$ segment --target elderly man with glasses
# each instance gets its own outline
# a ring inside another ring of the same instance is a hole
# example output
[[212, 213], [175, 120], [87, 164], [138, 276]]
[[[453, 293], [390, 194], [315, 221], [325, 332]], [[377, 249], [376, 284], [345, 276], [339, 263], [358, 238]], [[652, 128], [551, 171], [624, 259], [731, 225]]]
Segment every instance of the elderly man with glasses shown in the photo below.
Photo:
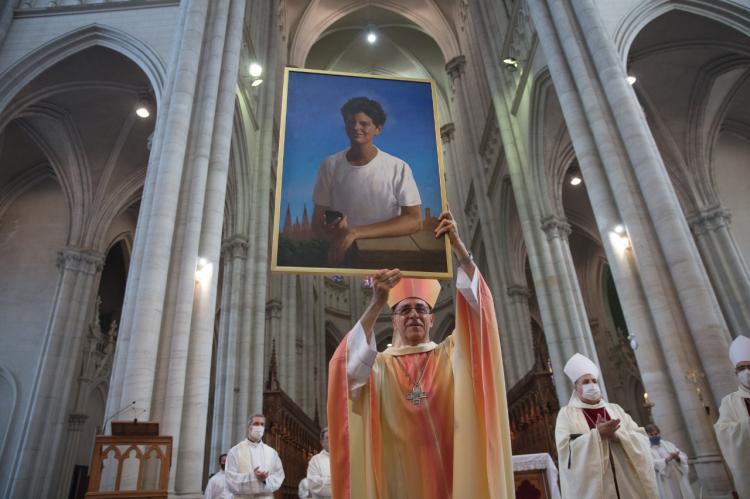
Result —
[[[373, 294], [371, 302], [359, 321], [340, 344], [330, 363], [328, 408], [333, 496], [337, 498], [379, 497], [384, 498], [514, 497], [510, 442], [500, 344], [492, 296], [457, 232], [456, 224], [449, 211], [440, 215], [435, 237], [447, 236], [459, 261], [454, 332], [438, 345], [430, 340], [429, 332], [433, 324], [432, 311], [440, 291], [440, 284], [434, 280], [402, 278], [399, 269], [378, 271], [373, 277]], [[386, 303], [392, 310], [393, 344], [383, 352], [376, 352], [373, 328]]]

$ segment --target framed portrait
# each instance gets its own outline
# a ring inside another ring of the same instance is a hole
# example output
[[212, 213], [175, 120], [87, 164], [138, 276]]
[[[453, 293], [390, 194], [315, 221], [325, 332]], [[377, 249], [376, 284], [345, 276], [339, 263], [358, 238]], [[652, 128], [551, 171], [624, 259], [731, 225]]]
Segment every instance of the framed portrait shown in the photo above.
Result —
[[296, 273], [368, 275], [381, 268], [399, 268], [406, 276], [452, 278], [451, 250], [447, 237], [434, 238], [438, 215], [447, 208], [444, 171], [437, 115], [434, 82], [426, 80], [287, 68], [285, 74], [281, 117], [272, 242], [272, 270]]

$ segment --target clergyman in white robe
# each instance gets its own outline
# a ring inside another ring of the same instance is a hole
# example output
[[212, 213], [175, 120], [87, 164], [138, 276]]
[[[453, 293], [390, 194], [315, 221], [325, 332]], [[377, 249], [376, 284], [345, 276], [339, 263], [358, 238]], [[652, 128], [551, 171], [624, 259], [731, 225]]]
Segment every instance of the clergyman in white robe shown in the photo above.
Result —
[[696, 499], [689, 481], [689, 468], [687, 455], [679, 449], [672, 443], [661, 438], [660, 429], [655, 425], [647, 425], [646, 430], [649, 437], [659, 493], [661, 499]]
[[738, 336], [732, 343], [730, 347], [730, 359], [735, 367], [735, 372], [738, 378], [738, 390], [724, 397], [721, 403], [719, 411], [719, 418], [714, 426], [719, 444], [725, 460], [732, 474], [735, 490], [740, 498], [750, 498], [750, 339], [744, 336]]
[[331, 481], [328, 428], [321, 429], [320, 439], [322, 450], [311, 458], [308, 464], [306, 479], [307, 479], [307, 485], [312, 497], [316, 499], [328, 499], [332, 496]]
[[208, 482], [204, 494], [204, 499], [231, 499], [232, 495], [226, 488], [226, 482], [225, 469], [227, 454], [221, 454], [219, 460], [220, 470], [211, 477]]
[[[256, 415], [251, 418], [247, 428], [248, 438], [234, 446], [228, 453], [225, 471], [227, 489], [231, 492], [234, 499], [258, 498], [273, 499], [273, 493], [280, 488], [284, 480], [285, 476], [282, 464], [277, 452], [271, 447], [261, 441], [265, 424], [265, 417], [261, 415]], [[258, 471], [267, 476], [263, 479], [258, 479]], [[262, 427], [258, 423], [262, 419]]]
[[224, 470], [220, 470], [210, 478], [207, 484], [204, 495], [204, 499], [231, 499], [232, 495], [226, 488], [226, 479]]
[[[658, 499], [658, 494], [649, 442], [644, 429], [638, 426], [619, 405], [606, 402], [601, 397], [598, 385], [599, 370], [594, 363], [580, 354], [575, 354], [565, 366], [565, 373], [574, 382], [576, 389], [573, 393], [568, 405], [561, 408], [558, 414], [555, 433], [559, 462], [562, 499]], [[613, 434], [605, 436], [603, 427], [600, 434], [598, 422], [607, 423]], [[583, 391], [584, 384], [590, 384], [592, 389]], [[596, 413], [595, 420], [587, 421]]]

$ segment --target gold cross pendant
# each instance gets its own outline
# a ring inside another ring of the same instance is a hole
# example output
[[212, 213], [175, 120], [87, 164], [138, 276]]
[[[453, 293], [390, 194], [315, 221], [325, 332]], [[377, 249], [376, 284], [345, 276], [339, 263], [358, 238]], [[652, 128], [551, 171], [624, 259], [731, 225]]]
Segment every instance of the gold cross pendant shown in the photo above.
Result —
[[421, 404], [421, 399], [426, 399], [428, 395], [427, 392], [422, 391], [420, 385], [414, 385], [410, 393], [406, 395], [406, 399], [416, 406]]

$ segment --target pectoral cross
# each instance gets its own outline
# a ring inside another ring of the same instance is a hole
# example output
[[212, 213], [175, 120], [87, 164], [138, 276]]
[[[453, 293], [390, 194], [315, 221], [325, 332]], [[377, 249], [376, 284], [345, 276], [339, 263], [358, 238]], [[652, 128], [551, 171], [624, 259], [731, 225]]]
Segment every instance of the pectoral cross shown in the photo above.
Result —
[[418, 385], [414, 385], [410, 393], [406, 395], [406, 399], [416, 406], [421, 404], [421, 399], [426, 399], [428, 395], [427, 392], [422, 391], [420, 386]]

